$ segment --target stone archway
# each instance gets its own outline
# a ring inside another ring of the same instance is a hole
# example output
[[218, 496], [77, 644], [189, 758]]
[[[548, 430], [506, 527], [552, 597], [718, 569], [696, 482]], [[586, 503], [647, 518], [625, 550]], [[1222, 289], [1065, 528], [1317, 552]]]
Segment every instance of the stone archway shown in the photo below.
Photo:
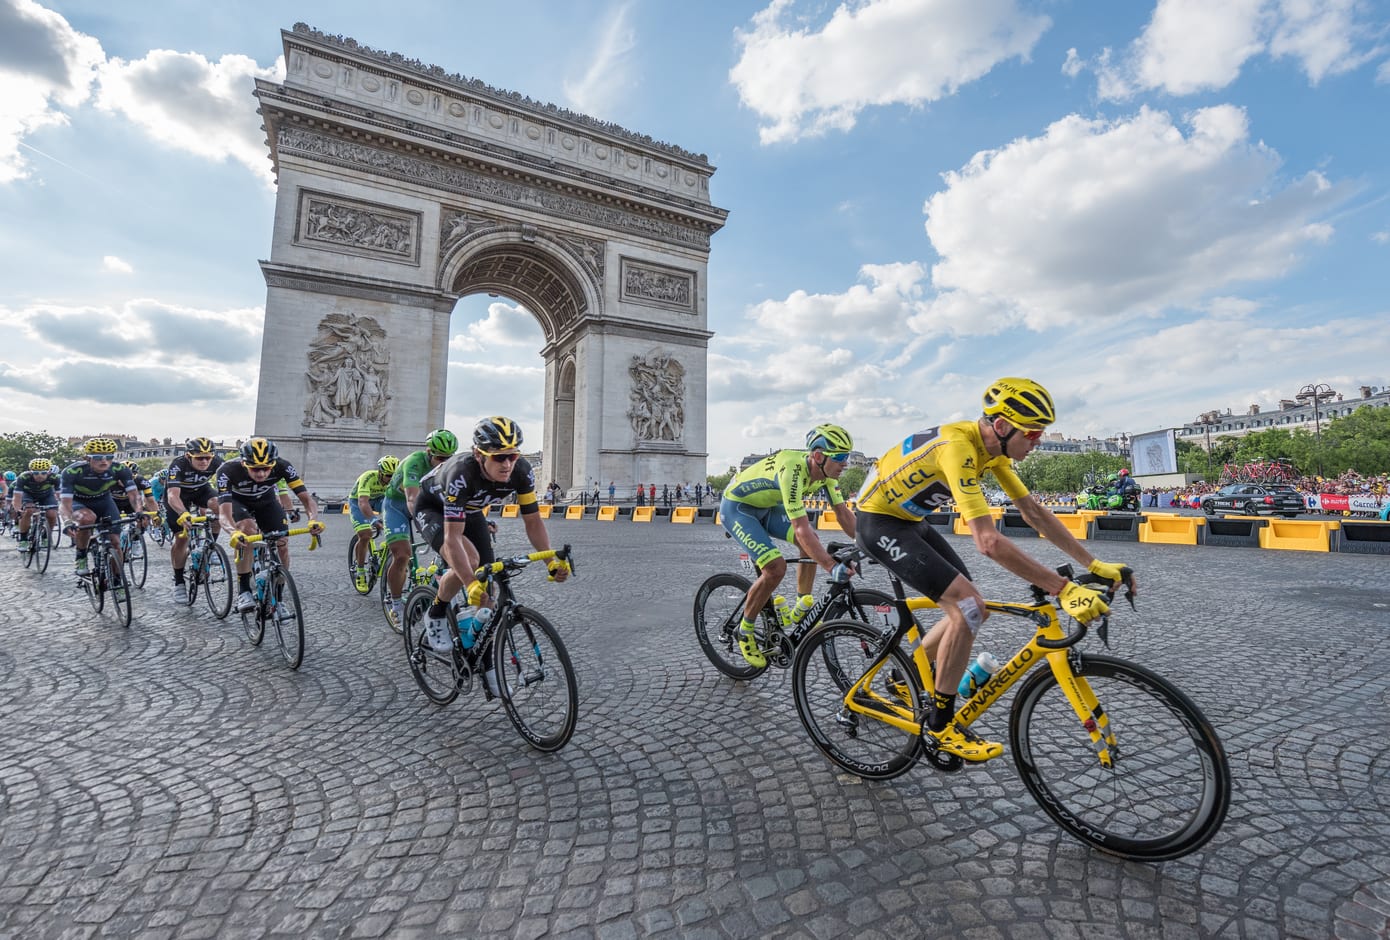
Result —
[[534, 314], [546, 338], [544, 475], [568, 487], [593, 480], [690, 481], [704, 477], [708, 259], [710, 238], [728, 216], [708, 200], [711, 167], [705, 157], [633, 132], [300, 25], [283, 33], [287, 73], [283, 85], [258, 80], [256, 90], [278, 179], [271, 257], [261, 265], [269, 289], [255, 432], [273, 438], [323, 495], [338, 493], [381, 453], [415, 450], [428, 430], [443, 423], [450, 314], [458, 297], [484, 291], [514, 298]]

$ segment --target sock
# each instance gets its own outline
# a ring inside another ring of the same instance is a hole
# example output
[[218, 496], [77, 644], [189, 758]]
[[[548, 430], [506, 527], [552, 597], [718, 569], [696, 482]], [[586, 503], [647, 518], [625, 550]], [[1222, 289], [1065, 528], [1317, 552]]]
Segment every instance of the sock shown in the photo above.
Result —
[[938, 732], [946, 728], [954, 716], [956, 695], [952, 694], [944, 694], [938, 691], [933, 694], [932, 707], [927, 719], [928, 730]]
[[755, 624], [746, 619], [741, 619], [740, 627], [742, 631], [750, 635], [754, 633], [755, 629]]
[[447, 602], [442, 602], [436, 599], [429, 609], [428, 616], [433, 619], [442, 619], [446, 617], [448, 606]]
[[243, 592], [251, 592], [251, 573], [247, 572], [248, 573], [239, 573], [238, 578], [239, 590]]
[[173, 582], [175, 586], [183, 584], [185, 580], [185, 568], [173, 568]]

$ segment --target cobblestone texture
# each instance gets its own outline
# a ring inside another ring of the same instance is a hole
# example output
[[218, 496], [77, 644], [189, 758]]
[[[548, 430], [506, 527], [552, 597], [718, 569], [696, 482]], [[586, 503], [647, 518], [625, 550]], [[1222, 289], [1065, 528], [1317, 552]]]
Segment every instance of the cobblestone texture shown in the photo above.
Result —
[[[157, 549], [129, 631], [92, 612], [71, 578], [71, 552], [59, 552], [46, 576], [27, 571], [7, 549], [0, 565], [0, 937], [506, 936], [863, 937], [1382, 937], [1390, 930], [1390, 750], [1387, 739], [1390, 596], [1383, 557], [1131, 544], [1100, 547], [1142, 572], [1140, 612], [1119, 618], [1120, 654], [1145, 662], [1184, 686], [1218, 727], [1231, 757], [1237, 792], [1224, 830], [1198, 854], [1157, 866], [1119, 862], [1071, 840], [1045, 817], [1024, 791], [1008, 758], [949, 777], [922, 767], [892, 783], [868, 784], [830, 767], [804, 737], [782, 672], [742, 685], [720, 677], [704, 659], [690, 631], [691, 596], [703, 577], [735, 566], [736, 551], [714, 526], [551, 521], [551, 534], [578, 547], [579, 578], [560, 586], [528, 572], [518, 591], [561, 629], [580, 673], [580, 723], [571, 744], [554, 756], [529, 750], [497, 707], [469, 697], [439, 709], [415, 690], [398, 638], [383, 626], [373, 600], [352, 594], [340, 567], [348, 520], [334, 517], [321, 553], [295, 543], [295, 567], [309, 616], [305, 666], [290, 673], [271, 646], [250, 648], [237, 625], [168, 603], [168, 563]], [[987, 595], [1020, 597], [1017, 582], [985, 561], [972, 561]], [[995, 618], [980, 645], [1003, 653], [1023, 637]], [[503, 551], [523, 548], [518, 520], [500, 520]], [[1006, 710], [995, 710], [982, 730], [1003, 736]], [[1062, 560], [1040, 542], [1029, 549]]]

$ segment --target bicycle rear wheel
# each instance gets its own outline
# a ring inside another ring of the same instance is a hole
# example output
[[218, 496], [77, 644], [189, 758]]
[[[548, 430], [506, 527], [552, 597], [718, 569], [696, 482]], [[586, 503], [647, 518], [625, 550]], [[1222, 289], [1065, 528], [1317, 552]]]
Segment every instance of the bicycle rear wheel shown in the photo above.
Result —
[[[430, 645], [426, 631], [429, 609], [436, 593], [432, 587], [417, 587], [407, 595], [404, 607], [404, 623], [402, 633], [408, 663], [416, 683], [428, 699], [438, 705], [447, 705], [457, 697], [461, 690], [456, 660], [458, 652], [455, 648], [445, 652], [435, 651]], [[453, 636], [458, 630], [450, 612], [450, 631]]]
[[[792, 670], [793, 695], [800, 720], [815, 745], [832, 763], [864, 779], [885, 780], [894, 778], [912, 769], [920, 755], [920, 734], [899, 729], [868, 714], [852, 711], [844, 702], [845, 695], [878, 656], [887, 637], [878, 629], [856, 620], [832, 620], [814, 629], [798, 646]], [[869, 684], [872, 695], [861, 694], [859, 700], [871, 705], [875, 694], [917, 714], [922, 715], [922, 693], [916, 672], [908, 656], [895, 645]]]
[[143, 537], [132, 537], [125, 553], [125, 566], [132, 586], [143, 589], [146, 580], [148, 568], [148, 560], [146, 552], [146, 545]]
[[554, 752], [570, 741], [577, 719], [577, 681], [567, 651], [555, 628], [539, 613], [517, 605], [505, 622], [493, 634], [492, 660], [499, 686], [496, 691], [512, 724], [533, 747], [544, 752]]
[[1010, 744], [1021, 778], [1043, 810], [1068, 833], [1104, 852], [1132, 860], [1158, 861], [1185, 856], [1207, 842], [1220, 828], [1229, 806], [1231, 787], [1229, 764], [1215, 731], [1196, 705], [1180, 690], [1145, 667], [1112, 657], [1086, 655], [1071, 663], [1077, 675], [1086, 677], [1117, 741], [1111, 749], [1112, 767], [1101, 766], [1096, 748], [1050, 669], [1045, 668], [1023, 684], [1013, 703], [1010, 722]]
[[[751, 679], [763, 673], [767, 667], [750, 665], [743, 657], [739, 647], [739, 638], [744, 599], [751, 585], [747, 578], [733, 573], [722, 573], [711, 576], [700, 586], [695, 596], [693, 614], [695, 634], [702, 649], [713, 665], [724, 674], [736, 679]], [[771, 645], [767, 637], [775, 630], [777, 621], [772, 606], [768, 603], [756, 623], [755, 635], [760, 648], [766, 649]]]
[[[219, 620], [226, 619], [232, 606], [234, 577], [228, 557], [220, 545], [208, 542], [197, 577], [202, 583], [205, 600], [209, 611]], [[192, 600], [192, 591], [190, 587], [190, 603]]]
[[298, 669], [302, 662], [304, 653], [304, 630], [302, 609], [294, 579], [286, 569], [275, 570], [266, 584], [270, 599], [268, 603], [270, 618], [274, 622], [278, 644], [286, 664], [292, 669]]

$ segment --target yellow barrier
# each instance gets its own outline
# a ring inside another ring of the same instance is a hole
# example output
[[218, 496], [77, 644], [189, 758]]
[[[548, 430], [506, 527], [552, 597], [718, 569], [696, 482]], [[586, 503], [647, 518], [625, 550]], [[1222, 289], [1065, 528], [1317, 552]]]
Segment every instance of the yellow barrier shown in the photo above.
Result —
[[600, 506], [597, 515], [597, 521], [614, 521], [618, 513], [618, 507], [613, 505], [607, 506]]
[[552, 504], [547, 503], [538, 504], [541, 519], [549, 519], [554, 508]]
[[[1067, 530], [1072, 536], [1079, 540], [1087, 540], [1089, 516], [1076, 513], [1056, 513], [1055, 517]], [[1047, 537], [1040, 532], [1039, 535], [1043, 538]]]
[[1268, 549], [1325, 552], [1330, 551], [1330, 533], [1340, 528], [1340, 523], [1314, 520], [1298, 520], [1270, 519], [1268, 525], [1259, 530], [1259, 547]]
[[520, 508], [518, 504], [508, 504], [503, 506], [501, 513], [502, 518], [514, 518], [519, 516]]
[[671, 523], [692, 524], [697, 516], [697, 511], [696, 507], [686, 506], [680, 506], [673, 509], [671, 515]]
[[639, 506], [634, 508], [632, 518], [632, 522], [652, 522], [655, 510], [654, 506]]
[[1148, 514], [1139, 527], [1139, 542], [1188, 545], [1198, 545], [1198, 527], [1205, 524], [1204, 517], [1170, 514]]
[[837, 515], [833, 510], [823, 510], [818, 517], [816, 528], [820, 530], [844, 531], [841, 525]]
[[[957, 515], [953, 521], [953, 526], [952, 531], [958, 535], [970, 535], [971, 533], [969, 526], [960, 515]], [[1005, 507], [996, 506], [989, 507], [991, 520], [997, 524], [998, 520], [1002, 517], [1005, 511]]]
[[349, 506], [350, 500], [343, 502], [342, 510], [342, 514], [350, 514], [350, 510]]
[[564, 519], [571, 520], [582, 519], [586, 508], [582, 505], [571, 505], [566, 508]]
[[716, 510], [714, 517], [714, 525], [721, 525], [721, 514], [719, 510]]

